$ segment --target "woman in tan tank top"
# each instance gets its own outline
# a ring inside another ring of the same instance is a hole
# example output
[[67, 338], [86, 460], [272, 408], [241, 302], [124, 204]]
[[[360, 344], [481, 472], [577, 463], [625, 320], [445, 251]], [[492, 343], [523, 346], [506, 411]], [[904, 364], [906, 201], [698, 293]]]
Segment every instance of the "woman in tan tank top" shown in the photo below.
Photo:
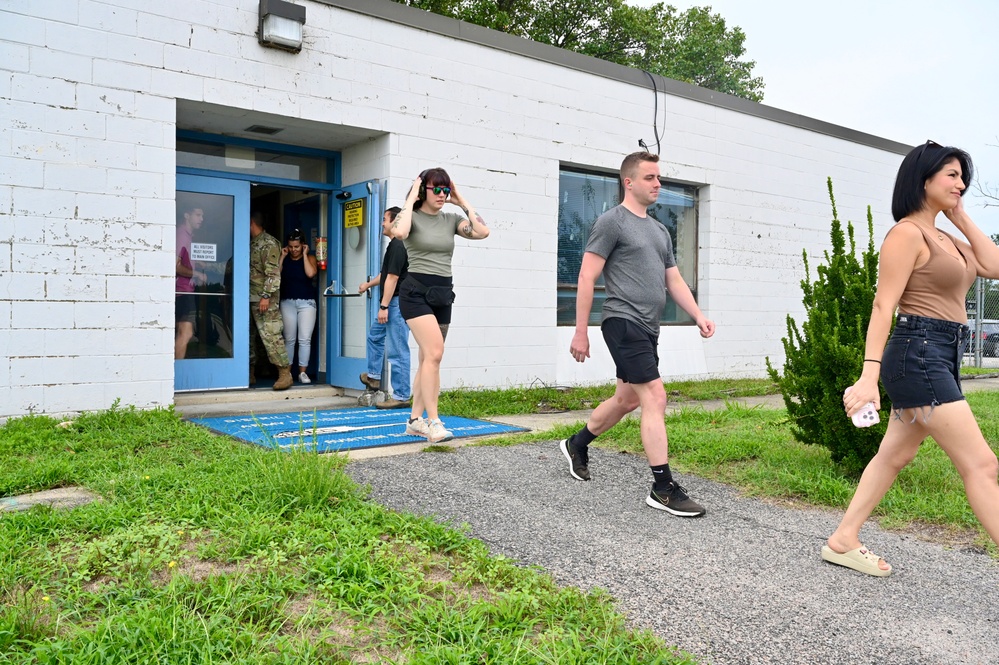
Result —
[[[913, 460], [921, 443], [931, 435], [951, 459], [962, 478], [970, 505], [990, 537], [999, 544], [999, 465], [960, 390], [960, 366], [968, 335], [964, 298], [976, 275], [999, 278], [999, 248], [973, 222], [963, 208], [962, 197], [972, 178], [972, 164], [967, 152], [929, 142], [912, 150], [902, 161], [893, 192], [892, 212], [897, 224], [887, 235], [880, 251], [878, 286], [867, 333], [863, 373], [843, 398], [847, 416], [853, 416], [871, 402], [880, 410], [879, 377], [892, 402], [891, 418], [879, 450], [866, 467], [843, 519], [822, 550], [822, 559], [872, 575], [888, 576], [892, 567], [864, 546], [859, 539], [859, 530], [894, 482], [900, 470]], [[936, 228], [936, 220], [941, 211], [966, 238], [966, 242]], [[890, 340], [887, 336], [897, 307], [899, 316]]]

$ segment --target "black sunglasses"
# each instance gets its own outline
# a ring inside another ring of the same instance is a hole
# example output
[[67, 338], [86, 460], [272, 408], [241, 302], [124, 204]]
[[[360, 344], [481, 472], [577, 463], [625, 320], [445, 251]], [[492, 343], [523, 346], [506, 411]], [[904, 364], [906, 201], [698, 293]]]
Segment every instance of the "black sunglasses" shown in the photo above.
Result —
[[426, 189], [432, 190], [434, 195], [439, 195], [443, 192], [445, 196], [449, 196], [451, 192], [451, 188], [449, 187], [432, 186], [427, 186]]
[[932, 140], [927, 140], [920, 148], [919, 152], [917, 154], [916, 159], [921, 158], [927, 147], [940, 148], [944, 147]]

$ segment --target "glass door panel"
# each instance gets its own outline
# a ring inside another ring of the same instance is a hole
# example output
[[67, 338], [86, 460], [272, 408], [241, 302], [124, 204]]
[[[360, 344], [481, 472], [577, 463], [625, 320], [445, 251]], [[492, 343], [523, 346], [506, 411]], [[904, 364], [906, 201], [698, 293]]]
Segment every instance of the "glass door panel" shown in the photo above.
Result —
[[369, 297], [358, 297], [358, 286], [380, 270], [380, 219], [378, 183], [373, 181], [350, 186], [335, 197], [330, 227], [329, 250], [330, 255], [329, 280], [335, 283], [334, 293], [325, 297], [328, 307], [328, 375], [332, 385], [362, 389], [358, 375], [366, 369], [366, 338], [370, 315]]
[[208, 177], [178, 175], [176, 199], [175, 349], [175, 390], [180, 391], [247, 387], [248, 379], [248, 316], [249, 183]]

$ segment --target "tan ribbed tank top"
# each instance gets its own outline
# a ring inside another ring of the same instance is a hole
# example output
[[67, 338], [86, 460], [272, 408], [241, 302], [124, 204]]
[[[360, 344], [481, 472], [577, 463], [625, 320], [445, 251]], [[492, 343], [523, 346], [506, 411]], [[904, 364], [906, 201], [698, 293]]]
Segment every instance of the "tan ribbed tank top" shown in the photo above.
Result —
[[965, 324], [967, 320], [965, 298], [978, 273], [978, 264], [971, 246], [946, 232], [965, 261], [953, 256], [940, 246], [938, 240], [919, 224], [906, 220], [901, 220], [895, 226], [906, 223], [912, 224], [921, 231], [929, 248], [930, 258], [925, 264], [913, 270], [898, 303], [898, 313], [935, 318]]

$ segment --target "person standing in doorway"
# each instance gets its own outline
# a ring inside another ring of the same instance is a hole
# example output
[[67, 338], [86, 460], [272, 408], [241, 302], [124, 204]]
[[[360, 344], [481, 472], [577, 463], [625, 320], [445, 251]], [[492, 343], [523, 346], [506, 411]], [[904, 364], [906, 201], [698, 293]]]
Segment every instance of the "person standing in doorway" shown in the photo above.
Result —
[[386, 352], [390, 363], [392, 394], [374, 406], [381, 409], [404, 408], [411, 406], [409, 329], [399, 309], [399, 287], [408, 273], [408, 255], [403, 241], [392, 237], [392, 225], [401, 209], [397, 206], [388, 209], [383, 216], [382, 229], [384, 236], [390, 238], [379, 273], [359, 287], [359, 293], [363, 293], [379, 283], [379, 308], [377, 322], [371, 326], [367, 338], [367, 371], [360, 375], [361, 382], [373, 391], [382, 388], [382, 369]]
[[273, 386], [273, 390], [284, 390], [290, 387], [293, 381], [282, 333], [282, 320], [280, 312], [280, 296], [281, 276], [280, 265], [281, 247], [279, 241], [264, 230], [262, 213], [256, 211], [251, 214], [250, 225], [250, 309], [251, 313], [250, 330], [250, 385], [255, 384], [256, 336], [260, 337], [269, 359], [278, 368], [278, 377]]
[[196, 319], [196, 303], [194, 293], [196, 284], [203, 284], [207, 281], [205, 274], [197, 270], [192, 259], [192, 245], [194, 233], [201, 228], [204, 217], [203, 209], [199, 207], [193, 207], [186, 209], [177, 226], [176, 243], [175, 322], [175, 359], [185, 359], [188, 345], [193, 338]]
[[584, 428], [558, 444], [569, 465], [570, 477], [583, 482], [592, 479], [588, 467], [588, 444], [641, 405], [641, 439], [653, 476], [653, 486], [645, 502], [648, 506], [680, 517], [700, 517], [706, 509], [691, 499], [671, 474], [668, 456], [668, 440], [664, 421], [667, 397], [658, 367], [658, 343], [661, 315], [669, 297], [693, 319], [703, 338], [712, 337], [716, 325], [702, 313], [676, 265], [672, 242], [666, 227], [648, 214], [647, 209], [657, 201], [660, 188], [659, 155], [638, 151], [625, 157], [619, 171], [624, 194], [623, 202], [600, 216], [593, 224], [578, 277], [575, 332], [569, 351], [578, 363], [590, 357], [588, 326], [597, 278], [603, 273], [606, 297], [603, 305], [601, 331], [616, 366], [617, 384], [615, 394], [595, 408]]
[[288, 237], [287, 246], [282, 249], [279, 261], [281, 278], [280, 290], [281, 294], [280, 307], [286, 351], [289, 362], [293, 359], [297, 340], [299, 368], [298, 380], [304, 384], [311, 383], [307, 370], [311, 355], [311, 343], [317, 316], [316, 288], [314, 280], [319, 271], [315, 258], [309, 254], [309, 246], [304, 243], [304, 237], [300, 229], [295, 229]]
[[[400, 310], [411, 330], [419, 348], [419, 362], [413, 389], [413, 404], [406, 430], [407, 434], [426, 437], [431, 443], [449, 440], [454, 437], [439, 418], [440, 367], [454, 299], [452, 272], [452, 260], [456, 235], [475, 240], [489, 237], [489, 229], [467, 200], [459, 193], [447, 172], [440, 168], [432, 168], [421, 173], [414, 181], [405, 203], [392, 225], [392, 236], [404, 240], [410, 262], [409, 273], [400, 290]], [[462, 212], [445, 212], [441, 209], [448, 203], [458, 206]]]

